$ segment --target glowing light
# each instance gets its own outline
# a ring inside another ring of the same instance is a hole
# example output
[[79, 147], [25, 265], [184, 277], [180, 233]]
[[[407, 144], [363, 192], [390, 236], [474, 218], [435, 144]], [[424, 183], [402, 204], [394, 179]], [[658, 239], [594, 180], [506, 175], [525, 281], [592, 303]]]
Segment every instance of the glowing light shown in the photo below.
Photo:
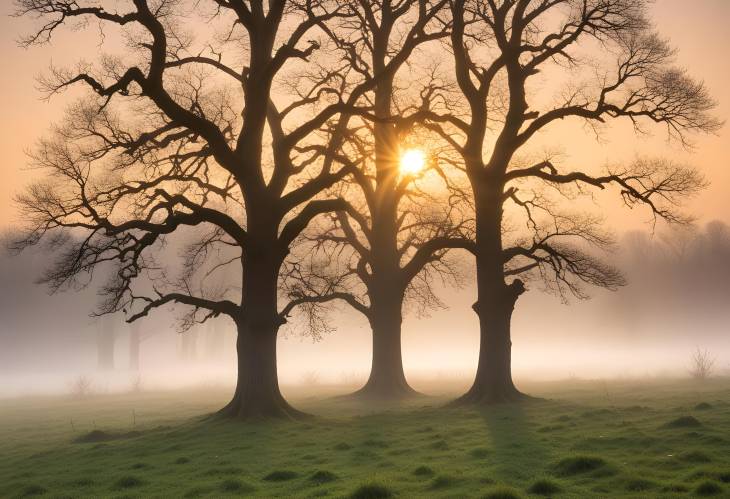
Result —
[[400, 171], [406, 175], [414, 176], [421, 172], [426, 165], [426, 157], [423, 151], [416, 149], [409, 149], [404, 151], [400, 158]]

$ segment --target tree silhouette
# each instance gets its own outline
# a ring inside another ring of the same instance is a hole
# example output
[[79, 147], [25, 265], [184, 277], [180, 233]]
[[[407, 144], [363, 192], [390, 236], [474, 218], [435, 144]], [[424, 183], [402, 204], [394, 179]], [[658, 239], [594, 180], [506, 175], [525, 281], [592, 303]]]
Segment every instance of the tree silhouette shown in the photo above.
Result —
[[[627, 166], [612, 166], [597, 174], [593, 164], [565, 171], [552, 156], [527, 164], [521, 154], [539, 133], [563, 119], [581, 119], [594, 128], [610, 119], [627, 118], [639, 132], [644, 123], [663, 124], [671, 137], [686, 145], [688, 132], [712, 132], [721, 125], [709, 114], [715, 104], [703, 86], [672, 65], [674, 51], [653, 30], [647, 18], [645, 2], [629, 0], [455, 0], [450, 4], [453, 20], [451, 42], [456, 80], [468, 111], [460, 119], [457, 108], [448, 115], [434, 115], [432, 126], [460, 155], [469, 179], [476, 218], [475, 241], [478, 298], [473, 307], [480, 320], [480, 361], [472, 388], [457, 402], [491, 402], [517, 399], [522, 396], [512, 382], [510, 320], [517, 299], [525, 290], [524, 279], [541, 277], [555, 292], [580, 294], [583, 283], [613, 288], [624, 282], [617, 270], [598, 259], [585, 245], [606, 247], [612, 242], [592, 217], [561, 212], [558, 205], [545, 195], [544, 185], [567, 195], [615, 186], [627, 206], [645, 205], [657, 216], [672, 222], [686, 221], [675, 209], [682, 196], [698, 191], [704, 181], [693, 169], [666, 161], [642, 159]], [[555, 77], [557, 71], [570, 72], [570, 80], [556, 104], [544, 104], [530, 89]], [[508, 223], [504, 213], [515, 213], [527, 228], [526, 234]], [[600, 48], [600, 56], [588, 59], [583, 49]]]
[[[78, 102], [50, 137], [39, 144], [33, 161], [48, 172], [48, 178], [31, 186], [19, 200], [28, 221], [27, 233], [18, 248], [44, 240], [64, 243], [57, 233], [64, 228], [80, 234], [80, 243], [68, 238], [63, 257], [45, 278], [54, 290], [78, 282], [100, 265], [114, 265], [114, 277], [100, 290], [106, 297], [100, 313], [126, 310], [131, 322], [173, 302], [191, 307], [185, 327], [218, 315], [229, 316], [237, 326], [238, 377], [234, 396], [220, 414], [240, 418], [302, 415], [282, 398], [277, 382], [276, 333], [286, 320], [279, 305], [283, 263], [303, 230], [317, 215], [347, 208], [339, 199], [323, 198], [322, 193], [353, 170], [351, 164], [338, 162], [337, 120], [346, 120], [347, 113], [368, 113], [352, 106], [376, 81], [353, 77], [352, 68], [320, 66], [325, 69], [315, 74], [300, 70], [316, 58], [327, 59], [316, 36], [324, 37], [325, 24], [344, 14], [338, 2], [273, 0], [269, 3], [222, 0], [203, 2], [133, 0], [130, 10], [118, 13], [93, 2], [82, 5], [72, 0], [17, 0], [17, 14], [37, 17], [41, 26], [23, 42], [26, 46], [50, 41], [59, 28], [98, 23], [102, 30], [121, 32], [127, 39], [124, 55], [102, 55], [96, 64], [82, 64], [70, 69], [55, 68], [40, 83], [50, 96], [76, 83], [85, 86], [95, 97]], [[183, 263], [173, 266], [155, 257], [171, 236], [192, 227], [204, 227], [204, 235], [189, 245]], [[206, 287], [203, 279], [196, 278], [204, 261], [209, 271], [240, 275], [237, 287]], [[302, 95], [276, 92], [279, 82], [294, 80]], [[190, 33], [206, 25], [213, 33], [197, 41]], [[235, 251], [230, 258], [220, 257], [222, 248]]]
[[[331, 225], [315, 234], [317, 250], [330, 256], [326, 261], [338, 259], [344, 273], [316, 292], [301, 292], [300, 302], [341, 299], [366, 317], [372, 329], [372, 366], [366, 385], [356, 392], [356, 397], [399, 398], [414, 393], [404, 374], [401, 349], [401, 327], [404, 303], [409, 298], [422, 308], [441, 304], [431, 288], [434, 279], [454, 280], [456, 270], [444, 258], [447, 247], [462, 247], [465, 242], [457, 238], [463, 225], [455, 206], [446, 196], [437, 194], [436, 183], [450, 180], [438, 167], [438, 158], [425, 158], [424, 171], [407, 173], [400, 170], [400, 160], [411, 139], [422, 146], [427, 130], [419, 129], [419, 124], [439, 100], [442, 86], [429, 67], [422, 68], [423, 81], [414, 86], [418, 67], [411, 59], [425, 56], [415, 51], [428, 43], [443, 39], [449, 34], [446, 1], [405, 0], [398, 2], [348, 2], [348, 16], [341, 18], [328, 34], [342, 55], [343, 62], [370, 81], [379, 75], [377, 86], [361, 98], [365, 104], [372, 104], [373, 117], [353, 117], [347, 127], [344, 151], [358, 166], [355, 172], [341, 183], [338, 195], [348, 202], [349, 210], [338, 212]], [[349, 245], [349, 253], [342, 245]]]

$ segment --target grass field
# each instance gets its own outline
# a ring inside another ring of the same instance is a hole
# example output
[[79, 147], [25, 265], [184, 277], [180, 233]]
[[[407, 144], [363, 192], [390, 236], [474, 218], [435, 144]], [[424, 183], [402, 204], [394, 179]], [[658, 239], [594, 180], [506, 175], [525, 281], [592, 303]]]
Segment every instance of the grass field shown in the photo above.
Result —
[[360, 405], [346, 400], [291, 393], [294, 405], [317, 416], [306, 422], [243, 423], [205, 421], [200, 417], [223, 404], [226, 394], [222, 389], [96, 396], [80, 400], [68, 398], [37, 398], [0, 401], [0, 497], [214, 497], [237, 496], [264, 497], [509, 497], [730, 497], [730, 380], [713, 380], [700, 386], [687, 381], [653, 381], [635, 382], [577, 381], [521, 385], [543, 399], [519, 405], [504, 405], [481, 410], [442, 408], [447, 396], [417, 398], [403, 407]]

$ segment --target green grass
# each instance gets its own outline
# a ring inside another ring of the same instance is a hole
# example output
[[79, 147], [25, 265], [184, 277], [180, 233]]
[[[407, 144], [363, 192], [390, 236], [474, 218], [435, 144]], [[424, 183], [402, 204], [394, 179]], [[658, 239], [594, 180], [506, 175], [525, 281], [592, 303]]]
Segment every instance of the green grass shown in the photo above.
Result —
[[606, 468], [607, 464], [603, 457], [579, 455], [566, 457], [557, 462], [553, 468], [556, 475], [561, 476], [571, 476], [583, 474], [588, 474], [598, 470], [602, 470]]
[[367, 498], [400, 497], [578, 498], [595, 497], [730, 497], [730, 380], [715, 380], [701, 385], [676, 381], [542, 383], [523, 387], [542, 400], [480, 409], [443, 409], [447, 396], [417, 398], [401, 406], [360, 404], [349, 400], [292, 395], [294, 405], [317, 416], [304, 422], [243, 423], [208, 420], [203, 417], [224, 403], [227, 394], [222, 390], [190, 391], [97, 396], [79, 401], [64, 397], [0, 400], [0, 497], [308, 497]]

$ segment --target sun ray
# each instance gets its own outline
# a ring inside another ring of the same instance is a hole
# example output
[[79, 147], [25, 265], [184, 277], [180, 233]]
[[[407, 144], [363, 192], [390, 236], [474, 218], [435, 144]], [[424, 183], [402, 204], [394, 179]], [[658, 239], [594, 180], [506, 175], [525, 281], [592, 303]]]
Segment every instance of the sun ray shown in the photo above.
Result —
[[426, 155], [422, 150], [415, 148], [407, 149], [401, 154], [399, 168], [403, 175], [415, 176], [420, 173], [426, 165]]

